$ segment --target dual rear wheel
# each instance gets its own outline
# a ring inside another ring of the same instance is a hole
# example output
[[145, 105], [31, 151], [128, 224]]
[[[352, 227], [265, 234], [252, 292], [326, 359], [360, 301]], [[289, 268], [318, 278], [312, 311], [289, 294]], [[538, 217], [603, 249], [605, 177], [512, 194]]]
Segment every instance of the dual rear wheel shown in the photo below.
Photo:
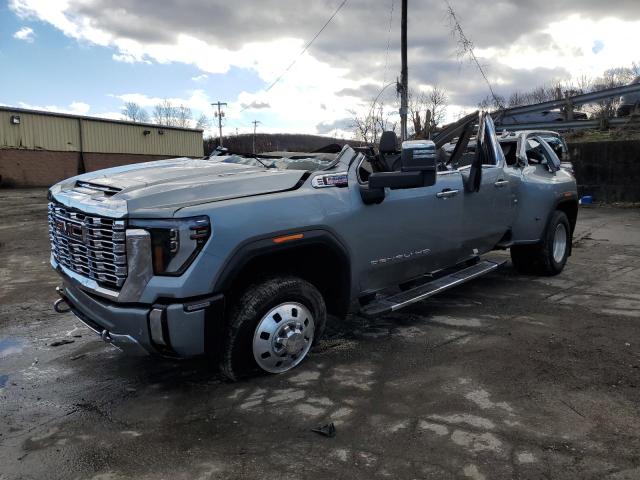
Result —
[[539, 243], [532, 245], [523, 245], [511, 247], [511, 256], [513, 265], [519, 272], [527, 274], [540, 274], [550, 276], [559, 274], [564, 268], [571, 251], [572, 236], [570, 223], [566, 214], [561, 211], [555, 211], [548, 222], [544, 237]]

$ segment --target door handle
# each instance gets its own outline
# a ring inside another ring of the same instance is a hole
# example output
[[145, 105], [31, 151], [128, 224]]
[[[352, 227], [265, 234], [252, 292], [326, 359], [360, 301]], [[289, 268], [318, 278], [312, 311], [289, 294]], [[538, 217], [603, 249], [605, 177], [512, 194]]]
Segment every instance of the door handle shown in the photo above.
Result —
[[497, 188], [501, 188], [508, 185], [510, 181], [506, 180], [499, 180], [495, 182], [494, 185]]
[[459, 192], [459, 190], [446, 189], [436, 194], [436, 197], [440, 199], [444, 199], [449, 198], [456, 196]]

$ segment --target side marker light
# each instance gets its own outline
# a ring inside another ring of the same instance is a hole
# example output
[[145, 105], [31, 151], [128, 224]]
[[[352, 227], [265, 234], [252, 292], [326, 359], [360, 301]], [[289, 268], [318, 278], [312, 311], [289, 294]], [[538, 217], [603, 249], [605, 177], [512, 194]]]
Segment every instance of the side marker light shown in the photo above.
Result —
[[301, 234], [294, 234], [283, 236], [273, 238], [273, 243], [277, 244], [281, 244], [286, 242], [298, 240], [304, 238], [304, 234], [300, 233]]

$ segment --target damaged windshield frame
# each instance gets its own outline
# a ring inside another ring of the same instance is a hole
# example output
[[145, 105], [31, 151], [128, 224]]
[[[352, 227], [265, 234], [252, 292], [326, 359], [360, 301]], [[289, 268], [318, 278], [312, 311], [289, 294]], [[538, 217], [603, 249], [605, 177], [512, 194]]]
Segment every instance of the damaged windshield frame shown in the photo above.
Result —
[[[282, 155], [256, 154], [242, 154], [230, 153], [225, 149], [215, 149], [206, 159], [217, 161], [221, 163], [232, 163], [248, 165], [244, 160], [253, 160], [263, 167], [267, 169], [294, 170], [312, 172], [330, 170], [343, 161], [347, 152], [353, 152], [349, 160], [357, 153], [348, 145], [345, 145], [335, 158], [331, 160], [322, 158], [320, 153], [292, 152], [292, 156]], [[317, 168], [282, 168], [275, 163], [279, 160], [285, 162], [288, 160], [292, 162], [306, 160], [317, 165]], [[272, 163], [267, 163], [266, 160], [272, 160]]]

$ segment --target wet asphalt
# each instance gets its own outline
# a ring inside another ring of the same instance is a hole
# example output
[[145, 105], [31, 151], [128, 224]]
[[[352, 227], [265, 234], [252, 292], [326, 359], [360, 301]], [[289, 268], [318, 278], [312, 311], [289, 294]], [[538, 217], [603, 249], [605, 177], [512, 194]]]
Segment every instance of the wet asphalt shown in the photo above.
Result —
[[[331, 322], [327, 337], [304, 364], [289, 374], [256, 378], [238, 383], [225, 382], [206, 362], [175, 362], [150, 358], [130, 358], [100, 341], [71, 315], [52, 312], [57, 277], [48, 266], [45, 190], [0, 190], [0, 479], [228, 479], [240, 478], [565, 479], [640, 479], [640, 209], [582, 208], [573, 256], [563, 274], [553, 278], [519, 276], [508, 263], [497, 272], [399, 312], [371, 321], [353, 315], [343, 322]], [[332, 421], [337, 435], [329, 439], [310, 430]]]

